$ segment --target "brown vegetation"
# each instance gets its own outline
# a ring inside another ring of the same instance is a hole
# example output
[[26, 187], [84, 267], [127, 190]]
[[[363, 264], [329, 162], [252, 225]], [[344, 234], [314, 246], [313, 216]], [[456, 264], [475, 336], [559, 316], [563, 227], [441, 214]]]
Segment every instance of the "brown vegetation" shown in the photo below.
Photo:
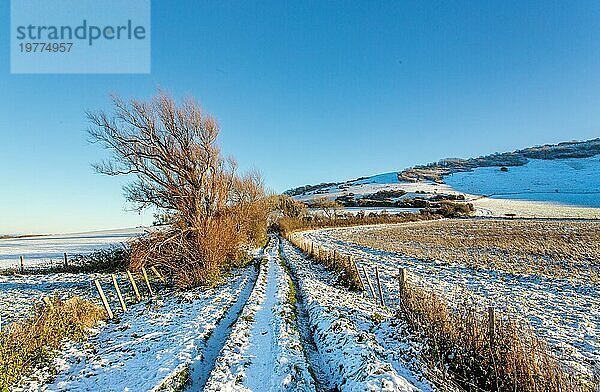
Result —
[[305, 253], [306, 256], [323, 265], [329, 270], [337, 274], [339, 284], [352, 290], [359, 290], [363, 289], [361, 279], [356, 264], [348, 255], [344, 255], [339, 252], [325, 249], [311, 242], [306, 241], [302, 238], [291, 235], [287, 239], [295, 246]]
[[325, 228], [344, 227], [367, 225], [388, 224], [395, 223], [416, 222], [426, 220], [438, 219], [442, 216], [426, 213], [402, 213], [398, 214], [381, 214], [348, 216], [341, 218], [328, 219], [321, 217], [307, 217], [301, 218], [283, 217], [273, 224], [273, 229], [286, 236], [296, 231], [308, 230]]
[[336, 234], [339, 239], [357, 244], [400, 253], [423, 260], [440, 260], [476, 268], [488, 268], [518, 274], [536, 274], [548, 276], [568, 277], [595, 282], [600, 281], [600, 222], [513, 220], [445, 220], [433, 222], [419, 222], [403, 225], [369, 228], [358, 233], [340, 232]]
[[586, 390], [562, 366], [552, 355], [545, 342], [537, 338], [529, 326], [510, 320], [492, 316], [483, 312], [476, 313], [472, 304], [467, 301], [449, 306], [444, 298], [431, 291], [425, 290], [407, 282], [401, 293], [399, 317], [405, 319], [414, 331], [426, 341], [425, 357], [432, 368], [444, 369], [447, 377], [466, 391], [513, 391], [538, 392], [581, 391]]
[[57, 298], [51, 300], [49, 305], [39, 305], [35, 307], [31, 318], [12, 323], [0, 333], [0, 391], [6, 391], [24, 376], [31, 373], [35, 369], [49, 364], [56, 355], [64, 339], [80, 341], [85, 338], [86, 330], [106, 317], [104, 310], [91, 302], [75, 297], [63, 302]]
[[89, 132], [92, 139], [113, 152], [111, 160], [95, 166], [99, 172], [110, 175], [135, 175], [137, 180], [125, 187], [126, 198], [140, 209], [153, 206], [169, 225], [165, 228], [141, 238], [131, 245], [131, 268], [136, 269], [148, 264], [155, 265], [173, 277], [179, 286], [215, 285], [223, 271], [231, 267], [242, 253], [242, 245], [252, 243], [261, 243], [266, 237], [266, 203], [262, 181], [257, 173], [238, 175], [235, 160], [223, 158], [217, 142], [219, 127], [215, 119], [204, 112], [196, 102], [189, 99], [180, 104], [162, 92], [148, 102], [133, 100], [127, 102], [113, 96], [114, 113], [110, 115], [103, 112], [88, 114], [92, 127]]

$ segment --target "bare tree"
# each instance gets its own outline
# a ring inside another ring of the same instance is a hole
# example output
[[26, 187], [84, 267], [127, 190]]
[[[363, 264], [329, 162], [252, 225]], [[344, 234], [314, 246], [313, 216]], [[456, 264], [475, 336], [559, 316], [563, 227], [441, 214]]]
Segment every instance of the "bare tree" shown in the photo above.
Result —
[[124, 188], [126, 199], [141, 209], [152, 206], [170, 217], [170, 229], [153, 233], [132, 245], [132, 267], [139, 267], [151, 261], [173, 273], [183, 285], [214, 283], [224, 266], [238, 255], [240, 245], [247, 241], [257, 240], [266, 233], [260, 229], [262, 216], [258, 205], [264, 200], [264, 188], [259, 174], [253, 173], [241, 176], [236, 174], [237, 164], [232, 158], [224, 159], [217, 143], [219, 127], [215, 119], [204, 112], [196, 102], [189, 99], [180, 104], [161, 90], [151, 101], [132, 100], [127, 102], [116, 96], [112, 96], [113, 112], [89, 112], [88, 117], [92, 125], [89, 131], [91, 142], [97, 142], [113, 152], [109, 159], [94, 166], [98, 172], [109, 175], [135, 175], [136, 179]]
[[335, 219], [337, 211], [341, 209], [342, 205], [336, 201], [328, 199], [329, 198], [322, 196], [314, 198], [311, 204], [311, 207], [316, 208], [321, 210], [326, 218], [331, 219]]
[[291, 197], [287, 195], [274, 195], [271, 199], [272, 208], [280, 212], [280, 214], [286, 217], [299, 218], [306, 215], [307, 211], [306, 204]]

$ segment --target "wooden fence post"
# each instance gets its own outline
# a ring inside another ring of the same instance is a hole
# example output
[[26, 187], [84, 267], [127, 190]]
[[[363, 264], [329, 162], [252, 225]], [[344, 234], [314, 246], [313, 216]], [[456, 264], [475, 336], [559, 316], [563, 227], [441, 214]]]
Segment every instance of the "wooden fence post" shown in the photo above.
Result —
[[67, 268], [68, 268], [68, 261], [67, 254], [65, 251], [64, 256], [64, 267]]
[[136, 298], [137, 302], [141, 301], [141, 297], [136, 283], [130, 271], [127, 271], [127, 274], [134, 291]]
[[375, 271], [377, 284], [378, 288], [378, 292], [380, 303], [383, 306], [385, 306], [382, 289], [379, 273], [378, 266], [375, 266]]
[[156, 266], [151, 266], [151, 271], [165, 284], [166, 284], [166, 280], [155, 267]]
[[94, 282], [97, 290], [100, 296], [105, 309], [108, 315], [109, 319], [112, 319], [114, 316], [100, 283], [98, 279], [97, 278]]
[[488, 332], [490, 343], [490, 347], [493, 349], [495, 337], [495, 314], [493, 306], [489, 306], [488, 309]]
[[405, 268], [400, 267], [402, 268], [399, 268], [399, 274], [398, 278], [399, 282], [399, 289], [400, 297], [402, 297], [404, 293], [404, 291], [406, 287], [406, 283], [407, 277], [405, 269]]
[[348, 256], [348, 262], [354, 269], [359, 279], [361, 285], [362, 291], [366, 291], [365, 286], [365, 285], [361, 276], [357, 265], [354, 259], [350, 256]]
[[362, 267], [364, 275], [365, 275], [371, 296], [371, 297], [375, 299], [375, 292], [370, 280], [369, 276], [367, 273], [367, 271], [364, 265]]
[[22, 274], [24, 271], [24, 257], [22, 256], [20, 256], [20, 270]]
[[144, 267], [142, 267], [142, 271], [145, 282], [147, 287], [150, 294], [150, 296], [154, 296], [154, 293], [152, 289], [149, 281], [148, 278], [146, 271]]
[[120, 289], [116, 278], [115, 274], [112, 274], [112, 281], [119, 300], [121, 307], [124, 313], [127, 309], [126, 304], [124, 300]]

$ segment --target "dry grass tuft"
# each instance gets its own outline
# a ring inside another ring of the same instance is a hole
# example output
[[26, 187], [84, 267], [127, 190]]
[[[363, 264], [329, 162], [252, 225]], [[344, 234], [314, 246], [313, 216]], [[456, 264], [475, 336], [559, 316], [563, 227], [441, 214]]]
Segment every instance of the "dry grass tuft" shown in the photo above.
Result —
[[[473, 305], [467, 301], [457, 304], [452, 309], [444, 298], [432, 292], [407, 283], [401, 295], [401, 304], [399, 316], [405, 319], [414, 331], [426, 341], [426, 358], [432, 367], [438, 369], [446, 369], [446, 375], [456, 384], [468, 391], [521, 391], [526, 392], [583, 391], [587, 390], [571, 373], [567, 371], [551, 353], [545, 342], [537, 337], [528, 325], [504, 318], [491, 317], [483, 311], [476, 312]], [[493, 333], [489, 328], [493, 324]]]
[[32, 317], [11, 324], [0, 333], [0, 391], [6, 391], [23, 377], [31, 373], [37, 368], [50, 364], [57, 353], [64, 339], [80, 341], [85, 338], [86, 330], [94, 326], [97, 322], [106, 318], [104, 310], [100, 307], [91, 302], [75, 297], [65, 301], [55, 298], [51, 300], [51, 305], [37, 305], [34, 309]]

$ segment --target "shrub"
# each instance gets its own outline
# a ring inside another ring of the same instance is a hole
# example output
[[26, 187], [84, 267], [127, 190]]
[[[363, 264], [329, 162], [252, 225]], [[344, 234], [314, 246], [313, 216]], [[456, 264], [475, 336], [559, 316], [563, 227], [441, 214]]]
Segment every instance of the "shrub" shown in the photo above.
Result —
[[27, 268], [22, 272], [17, 268], [0, 270], [0, 275], [29, 274], [72, 273], [92, 273], [97, 272], [108, 273], [120, 271], [124, 271], [130, 263], [130, 250], [128, 246], [124, 244], [120, 246], [114, 246], [108, 249], [98, 250], [88, 254], [79, 254], [71, 256], [66, 265], [61, 261], [58, 265], [49, 263]]
[[103, 309], [92, 303], [75, 297], [65, 301], [55, 298], [50, 301], [52, 305], [37, 305], [34, 309], [32, 317], [12, 323], [0, 333], [0, 391], [6, 391], [23, 377], [29, 374], [35, 369], [45, 365], [49, 365], [57, 353], [64, 339], [80, 341], [85, 338], [86, 330], [93, 326], [99, 321], [105, 319], [106, 315]]
[[74, 255], [69, 261], [67, 266], [55, 268], [55, 272], [68, 272], [79, 273], [102, 272], [111, 272], [124, 271], [130, 263], [130, 249], [125, 245], [121, 246], [114, 246], [108, 249], [99, 250], [86, 255]]

